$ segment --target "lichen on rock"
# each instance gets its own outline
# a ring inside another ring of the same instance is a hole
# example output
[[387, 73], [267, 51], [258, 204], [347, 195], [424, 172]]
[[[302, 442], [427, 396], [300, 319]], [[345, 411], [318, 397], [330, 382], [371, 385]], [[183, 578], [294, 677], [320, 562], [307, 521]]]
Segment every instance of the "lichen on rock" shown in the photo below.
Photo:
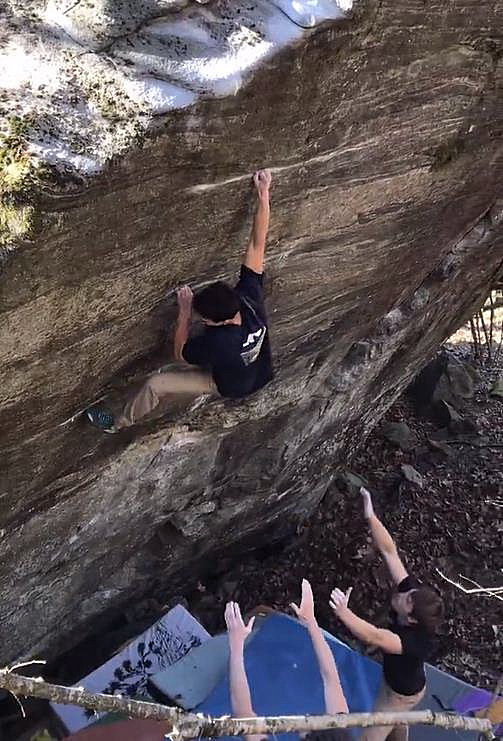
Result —
[[0, 134], [0, 266], [20, 242], [28, 239], [33, 235], [34, 229], [36, 192], [42, 178], [44, 167], [28, 152], [27, 145], [31, 124], [30, 117], [22, 118], [13, 115], [3, 125], [3, 130]]

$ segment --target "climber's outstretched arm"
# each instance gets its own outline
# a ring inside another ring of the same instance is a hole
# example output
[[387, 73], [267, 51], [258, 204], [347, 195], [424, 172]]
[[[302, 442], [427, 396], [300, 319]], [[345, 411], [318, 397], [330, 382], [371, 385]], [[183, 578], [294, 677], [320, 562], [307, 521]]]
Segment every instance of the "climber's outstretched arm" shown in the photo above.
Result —
[[252, 230], [243, 261], [245, 266], [257, 273], [261, 274], [263, 270], [265, 248], [270, 216], [269, 192], [271, 181], [271, 174], [268, 169], [257, 171], [254, 175], [254, 183], [257, 194], [257, 205], [253, 222]]
[[388, 568], [392, 579], [395, 584], [400, 584], [408, 575], [404, 565], [399, 555], [395, 542], [388, 531], [375, 514], [370, 493], [366, 489], [362, 487], [360, 491], [363, 499], [364, 515], [368, 522], [374, 543], [379, 550]]
[[322, 678], [324, 690], [325, 704], [325, 710], [326, 714], [348, 713], [348, 705], [341, 684], [334, 656], [316, 620], [314, 610], [314, 600], [311, 586], [308, 580], [302, 579], [302, 596], [300, 606], [291, 603], [292, 608], [300, 621], [304, 624], [310, 636]]
[[348, 608], [348, 603], [352, 588], [349, 588], [345, 593], [336, 587], [331, 593], [330, 604], [335, 613], [344, 624], [356, 638], [389, 654], [403, 654], [403, 648], [400, 636], [391, 630], [379, 628], [368, 622], [360, 618]]
[[[247, 678], [244, 661], [244, 646], [246, 638], [251, 632], [255, 618], [251, 618], [246, 626], [241, 615], [239, 604], [232, 602], [226, 604], [225, 615], [225, 620], [228, 632], [230, 656], [229, 661], [229, 674], [232, 716], [236, 718], [248, 718], [255, 717], [256, 713], [253, 709], [250, 690]], [[262, 737], [258, 735], [248, 735], [246, 741], [259, 741]]]

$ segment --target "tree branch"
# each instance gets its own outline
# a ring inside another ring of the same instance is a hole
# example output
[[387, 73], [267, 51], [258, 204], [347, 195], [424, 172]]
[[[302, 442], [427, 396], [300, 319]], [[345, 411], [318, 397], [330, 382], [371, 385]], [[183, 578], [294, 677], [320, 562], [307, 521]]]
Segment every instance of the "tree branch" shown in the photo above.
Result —
[[102, 694], [89, 692], [82, 687], [69, 687], [47, 683], [40, 677], [30, 678], [16, 674], [9, 669], [0, 669], [0, 687], [9, 691], [15, 696], [30, 696], [48, 700], [57, 703], [75, 705], [103, 712], [119, 711], [136, 718], [146, 718], [169, 721], [168, 727], [175, 726], [181, 718], [187, 716], [186, 712], [178, 708], [170, 707], [148, 702], [135, 700], [119, 695]]
[[481, 594], [496, 598], [503, 602], [503, 597], [499, 595], [503, 588], [501, 587], [490, 587], [486, 588], [466, 577], [459, 575], [460, 577], [476, 585], [476, 589], [467, 588], [443, 574], [437, 567], [436, 570], [442, 579], [461, 590], [464, 593], [469, 595], [474, 594]]
[[215, 719], [199, 714], [188, 713], [178, 708], [168, 707], [154, 703], [133, 700], [117, 695], [107, 695], [88, 692], [83, 687], [68, 687], [46, 683], [43, 679], [20, 676], [7, 669], [0, 669], [0, 687], [8, 690], [15, 695], [33, 696], [61, 703], [81, 706], [99, 711], [119, 711], [136, 718], [148, 718], [166, 722], [165, 732], [173, 739], [179, 740], [206, 737], [214, 738], [223, 736], [262, 735], [298, 731], [302, 732], [335, 728], [367, 727], [378, 725], [410, 725], [425, 724], [444, 728], [474, 731], [484, 734], [489, 741], [494, 738], [491, 721], [484, 718], [465, 717], [446, 713], [436, 713], [430, 710], [410, 712], [386, 713], [355, 713], [339, 715], [259, 717], [240, 719], [225, 717]]
[[225, 718], [214, 719], [199, 717], [197, 723], [190, 721], [183, 721], [178, 728], [182, 738], [187, 739], [199, 736], [206, 737], [216, 737], [234, 735], [258, 735], [285, 733], [294, 731], [305, 732], [322, 730], [330, 728], [343, 728], [381, 726], [391, 725], [396, 726], [425, 724], [450, 729], [473, 730], [494, 739], [491, 722], [485, 719], [466, 717], [445, 713], [436, 713], [430, 710], [423, 711], [400, 712], [356, 713], [339, 714], [334, 716], [325, 715], [319, 716], [296, 716], [256, 717], [247, 719]]

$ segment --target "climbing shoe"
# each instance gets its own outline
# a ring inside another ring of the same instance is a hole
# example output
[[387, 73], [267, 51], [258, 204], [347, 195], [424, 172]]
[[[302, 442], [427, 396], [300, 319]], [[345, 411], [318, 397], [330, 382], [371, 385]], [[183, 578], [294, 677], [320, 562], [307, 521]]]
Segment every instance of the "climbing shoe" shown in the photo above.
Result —
[[100, 407], [95, 406], [87, 410], [87, 417], [94, 426], [103, 431], [109, 433], [115, 433], [117, 431], [114, 425], [114, 418], [111, 413]]

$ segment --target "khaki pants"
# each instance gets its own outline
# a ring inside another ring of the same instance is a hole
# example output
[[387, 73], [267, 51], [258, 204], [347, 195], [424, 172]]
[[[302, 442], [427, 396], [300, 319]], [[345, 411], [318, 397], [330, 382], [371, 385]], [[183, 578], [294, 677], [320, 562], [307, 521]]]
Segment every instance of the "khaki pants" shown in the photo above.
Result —
[[[397, 711], [402, 712], [411, 711], [421, 700], [425, 693], [425, 688], [416, 694], [409, 696], [398, 694], [391, 689], [383, 678], [379, 694], [374, 708], [374, 712], [390, 712]], [[407, 741], [408, 737], [408, 726], [377, 726], [364, 729], [359, 741], [385, 741], [389, 736], [389, 741]]]
[[182, 369], [178, 370], [156, 373], [148, 378], [139, 390], [125, 406], [118, 418], [115, 427], [119, 429], [133, 425], [140, 421], [157, 407], [164, 397], [174, 394], [199, 396], [216, 392], [216, 386], [210, 373], [201, 370]]

